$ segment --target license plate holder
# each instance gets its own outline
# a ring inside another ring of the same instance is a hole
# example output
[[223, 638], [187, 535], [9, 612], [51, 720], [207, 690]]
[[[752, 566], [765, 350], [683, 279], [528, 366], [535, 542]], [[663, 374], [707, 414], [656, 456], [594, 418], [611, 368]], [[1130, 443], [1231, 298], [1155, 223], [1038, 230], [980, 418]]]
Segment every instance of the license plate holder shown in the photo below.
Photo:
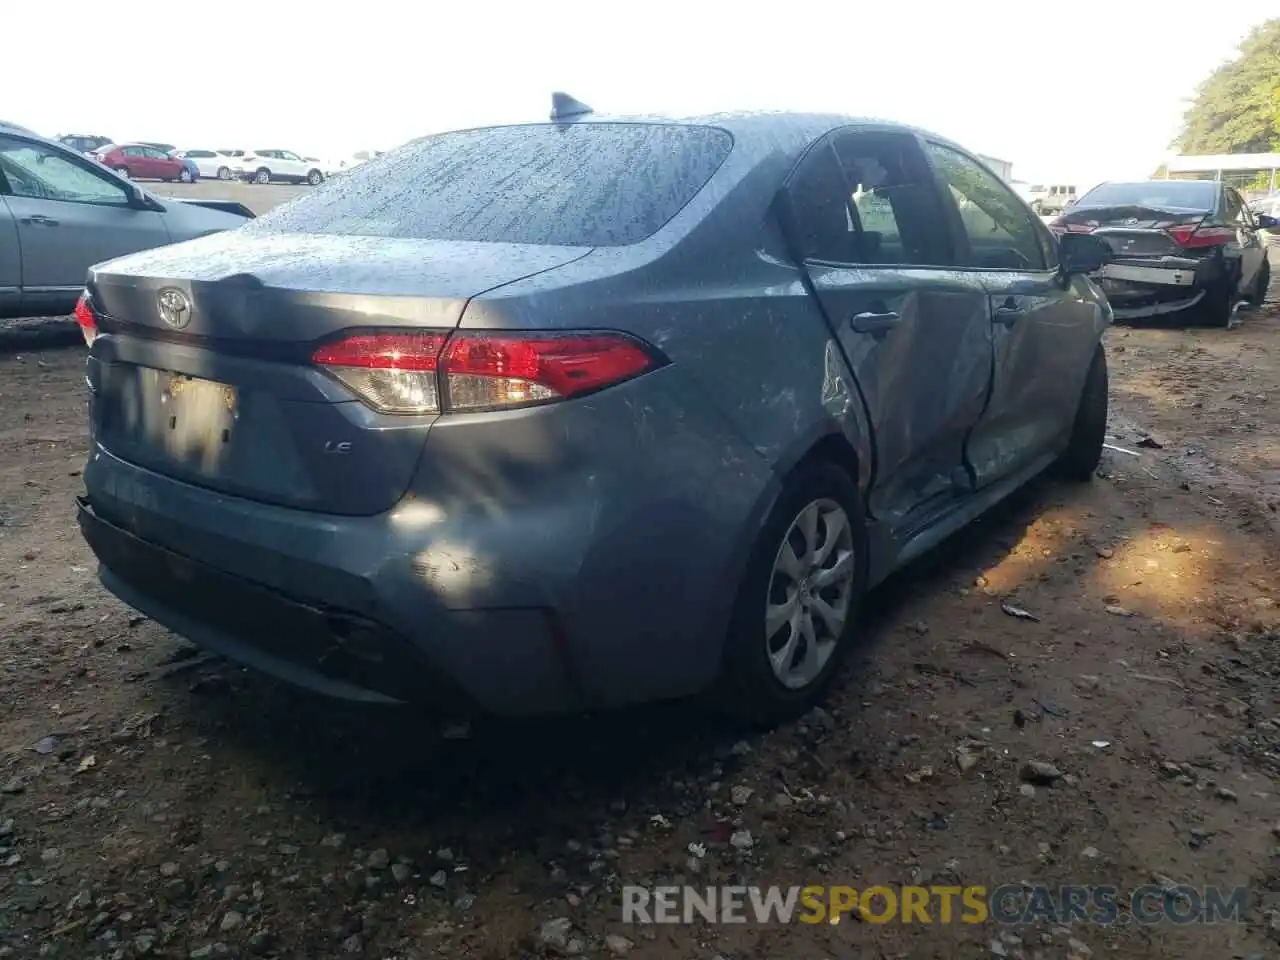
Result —
[[1111, 263], [1103, 266], [1098, 275], [1105, 280], [1134, 282], [1165, 286], [1192, 286], [1195, 281], [1195, 270], [1154, 266], [1143, 266], [1131, 264]]
[[236, 386], [173, 372], [156, 370], [148, 372], [154, 381], [153, 388], [158, 401], [157, 414], [153, 428], [161, 439], [161, 445], [174, 458], [205, 470], [213, 468], [228, 454], [235, 424], [240, 418], [240, 399]]

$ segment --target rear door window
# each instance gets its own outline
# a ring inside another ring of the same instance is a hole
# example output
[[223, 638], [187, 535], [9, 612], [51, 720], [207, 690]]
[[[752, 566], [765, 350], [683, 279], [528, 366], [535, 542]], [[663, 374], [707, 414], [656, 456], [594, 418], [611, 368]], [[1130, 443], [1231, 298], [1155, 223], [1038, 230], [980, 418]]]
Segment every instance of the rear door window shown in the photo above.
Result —
[[945, 231], [938, 230], [941, 208], [928, 168], [912, 135], [866, 132], [844, 133], [815, 148], [806, 156], [788, 188], [802, 257], [826, 262], [886, 266], [938, 266], [950, 264], [954, 257]]
[[733, 149], [731, 135], [719, 128], [675, 124], [581, 122], [512, 126], [446, 133], [423, 138], [388, 155], [370, 167], [362, 165], [309, 194], [254, 220], [253, 231], [359, 235], [404, 238], [578, 246], [618, 246], [640, 242], [655, 233], [691, 201]]
[[953, 257], [951, 247], [940, 229], [942, 207], [931, 174], [914, 135], [895, 133], [857, 132], [839, 136], [835, 141], [835, 149], [849, 184], [850, 227], [859, 231], [860, 262], [865, 264], [934, 266], [951, 264]]

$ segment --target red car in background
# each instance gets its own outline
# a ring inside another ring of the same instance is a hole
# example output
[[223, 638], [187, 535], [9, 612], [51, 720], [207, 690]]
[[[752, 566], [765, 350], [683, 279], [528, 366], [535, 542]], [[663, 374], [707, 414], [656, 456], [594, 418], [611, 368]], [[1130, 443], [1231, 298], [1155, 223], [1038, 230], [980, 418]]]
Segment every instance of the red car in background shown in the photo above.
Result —
[[116, 144], [100, 148], [92, 154], [96, 160], [124, 176], [134, 179], [156, 179], [166, 181], [189, 181], [192, 175], [183, 160], [171, 156], [158, 148], [143, 144]]

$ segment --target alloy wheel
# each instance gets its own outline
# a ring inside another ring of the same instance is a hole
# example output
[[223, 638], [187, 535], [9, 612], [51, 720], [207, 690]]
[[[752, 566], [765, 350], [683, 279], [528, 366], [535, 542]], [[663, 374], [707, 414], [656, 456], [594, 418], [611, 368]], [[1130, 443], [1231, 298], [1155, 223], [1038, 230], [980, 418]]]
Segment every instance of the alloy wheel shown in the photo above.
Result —
[[824, 498], [812, 501], [797, 514], [779, 548], [772, 568], [765, 613], [765, 650], [775, 677], [789, 689], [802, 689], [818, 679], [844, 633], [851, 612], [856, 573], [853, 533], [847, 513], [836, 501]]

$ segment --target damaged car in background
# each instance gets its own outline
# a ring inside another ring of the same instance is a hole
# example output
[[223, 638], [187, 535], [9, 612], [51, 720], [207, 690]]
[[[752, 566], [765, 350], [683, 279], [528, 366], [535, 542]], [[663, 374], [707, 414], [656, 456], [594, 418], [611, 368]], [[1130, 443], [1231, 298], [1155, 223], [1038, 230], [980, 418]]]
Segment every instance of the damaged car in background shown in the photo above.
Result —
[[1240, 305], [1262, 303], [1271, 277], [1262, 231], [1278, 226], [1274, 216], [1252, 213], [1234, 188], [1215, 181], [1158, 180], [1138, 182], [1113, 182], [1097, 185], [1050, 225], [1057, 235], [1089, 234], [1106, 241], [1115, 256], [1095, 277], [1112, 305], [1116, 321], [1186, 313], [1211, 326], [1228, 326]]

